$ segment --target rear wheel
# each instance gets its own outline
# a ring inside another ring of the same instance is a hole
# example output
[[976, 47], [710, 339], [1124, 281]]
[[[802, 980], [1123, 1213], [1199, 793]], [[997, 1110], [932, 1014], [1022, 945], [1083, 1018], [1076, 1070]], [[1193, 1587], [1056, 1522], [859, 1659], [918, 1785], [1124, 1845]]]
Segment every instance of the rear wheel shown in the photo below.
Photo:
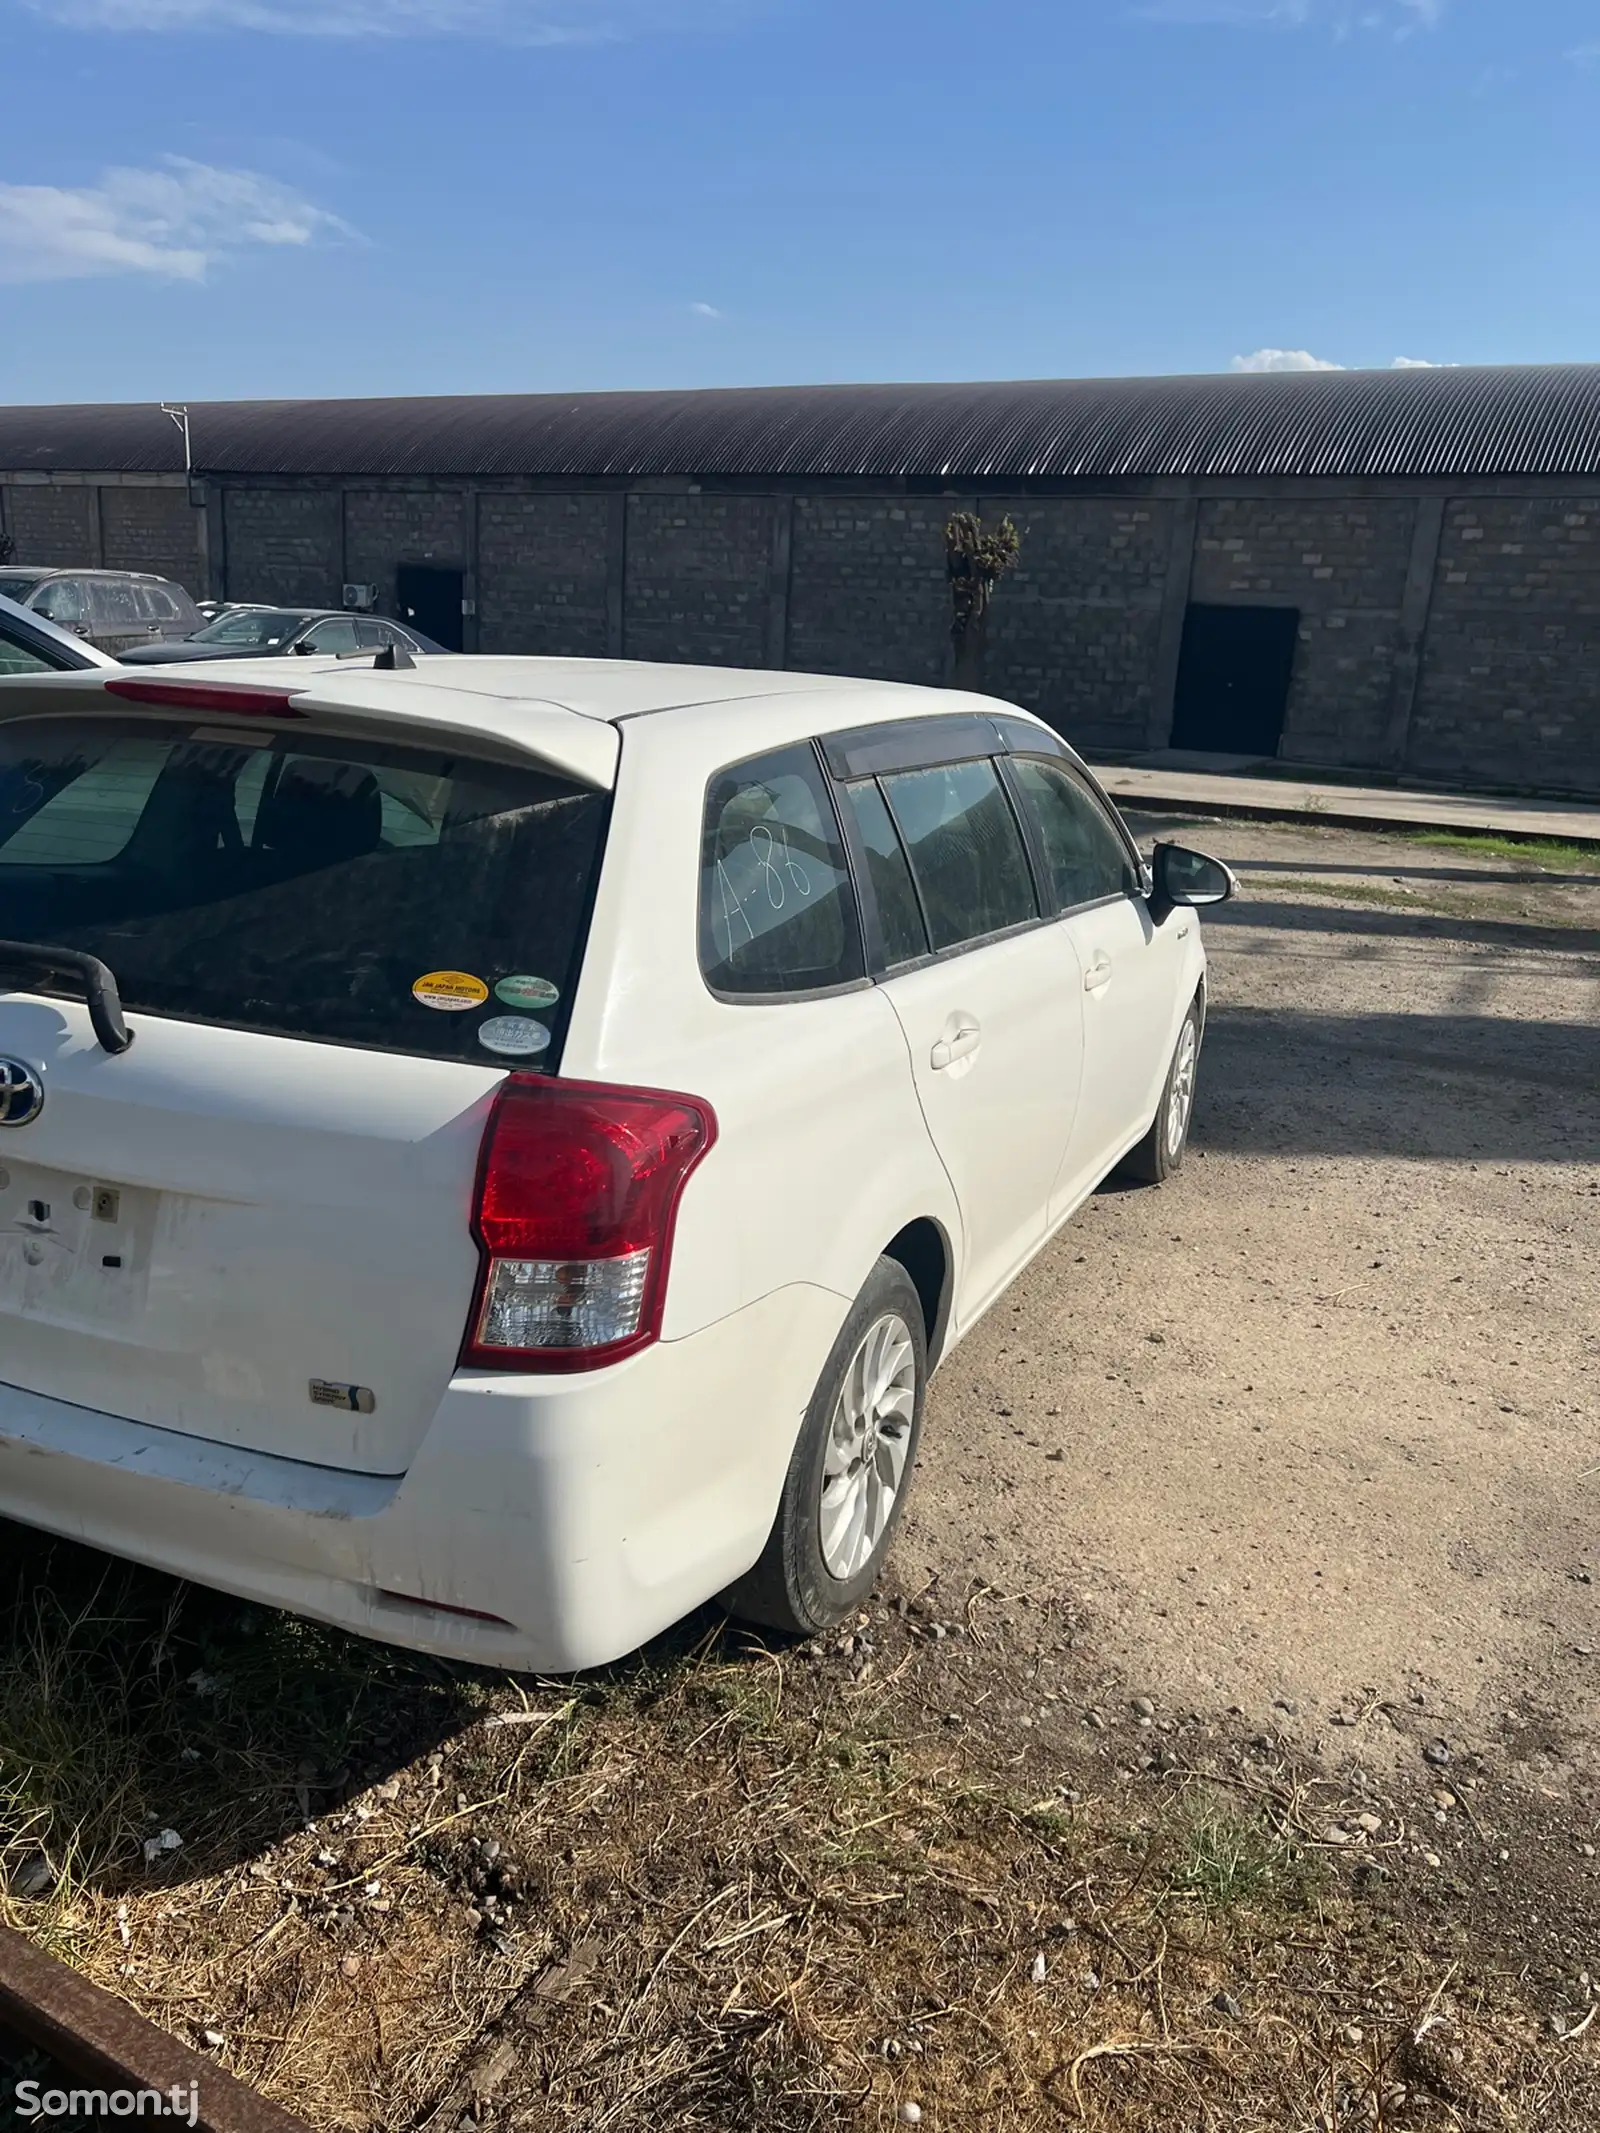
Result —
[[723, 1595], [723, 1604], [740, 1617], [777, 1629], [806, 1635], [835, 1626], [872, 1590], [903, 1511], [920, 1435], [927, 1371], [926, 1337], [920, 1297], [902, 1265], [880, 1258], [845, 1323], [812, 1397], [787, 1474], [779, 1512], [763, 1555], [752, 1571]]
[[1181, 1167], [1187, 1143], [1196, 1088], [1201, 1031], [1201, 1013], [1198, 1000], [1192, 1003], [1181, 1029], [1158, 1108], [1148, 1134], [1122, 1159], [1118, 1173], [1138, 1182], [1161, 1183]]

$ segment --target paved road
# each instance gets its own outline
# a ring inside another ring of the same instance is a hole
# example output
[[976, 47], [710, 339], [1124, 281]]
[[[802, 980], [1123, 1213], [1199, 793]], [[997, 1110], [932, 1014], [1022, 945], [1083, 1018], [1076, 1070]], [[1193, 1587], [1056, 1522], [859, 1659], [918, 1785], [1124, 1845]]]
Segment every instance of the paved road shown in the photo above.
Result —
[[975, 1569], [1006, 1590], [1085, 1596], [1108, 1671], [1190, 1709], [1243, 1712], [1317, 1738], [1342, 1706], [1409, 1697], [1464, 1738], [1500, 1739], [1536, 1760], [1589, 1759], [1600, 1607], [1600, 874], [1546, 879], [1387, 838], [1232, 823], [1190, 833], [1241, 869], [1248, 895], [1209, 924], [1214, 1000], [1190, 1165], [1167, 1189], [1102, 1191], [954, 1356], [934, 1385], [921, 1479], [896, 1556], [901, 1580], [962, 1587]]

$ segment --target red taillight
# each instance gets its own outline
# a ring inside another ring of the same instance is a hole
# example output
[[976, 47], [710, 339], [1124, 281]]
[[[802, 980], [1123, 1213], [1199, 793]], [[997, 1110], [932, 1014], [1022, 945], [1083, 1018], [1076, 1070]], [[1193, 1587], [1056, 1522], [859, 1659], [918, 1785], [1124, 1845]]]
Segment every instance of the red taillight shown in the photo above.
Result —
[[291, 697], [296, 692], [256, 686], [114, 678], [105, 684], [105, 693], [136, 702], [158, 704], [169, 708], [215, 711], [250, 717], [297, 719], [307, 714], [292, 706]]
[[512, 1075], [500, 1090], [485, 1135], [472, 1228], [485, 1258], [463, 1361], [479, 1367], [554, 1370], [591, 1368], [627, 1356], [655, 1339], [659, 1332], [677, 1204], [686, 1179], [717, 1136], [715, 1115], [702, 1100], [669, 1092]]

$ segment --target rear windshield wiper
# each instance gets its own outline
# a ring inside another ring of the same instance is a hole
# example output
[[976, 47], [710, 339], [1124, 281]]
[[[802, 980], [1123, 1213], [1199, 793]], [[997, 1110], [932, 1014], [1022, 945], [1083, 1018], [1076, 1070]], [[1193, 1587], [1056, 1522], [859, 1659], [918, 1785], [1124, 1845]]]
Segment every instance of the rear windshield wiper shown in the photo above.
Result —
[[41, 974], [78, 976], [83, 982], [89, 1016], [98, 1043], [109, 1055], [124, 1053], [134, 1040], [124, 1018], [118, 985], [110, 968], [96, 957], [79, 951], [51, 945], [0, 940], [0, 968], [21, 969]]

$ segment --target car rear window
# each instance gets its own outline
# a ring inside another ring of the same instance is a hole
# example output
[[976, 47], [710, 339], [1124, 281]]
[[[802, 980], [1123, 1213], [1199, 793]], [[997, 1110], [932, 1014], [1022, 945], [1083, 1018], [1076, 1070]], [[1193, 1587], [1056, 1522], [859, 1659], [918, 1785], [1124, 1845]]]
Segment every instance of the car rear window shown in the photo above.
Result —
[[703, 837], [700, 912], [701, 970], [714, 991], [730, 996], [787, 996], [824, 991], [863, 980], [864, 968], [847, 858], [813, 749], [804, 744], [748, 760], [717, 775], [708, 788]]
[[35, 651], [0, 634], [0, 674], [38, 673], [53, 671], [51, 662]]
[[159, 584], [142, 583], [135, 588], [140, 608], [145, 618], [160, 625], [186, 620], [185, 610], [167, 587]]
[[[277, 733], [256, 737], [179, 720], [58, 717], [0, 723], [0, 938], [86, 950], [110, 965], [129, 1011], [425, 1056], [546, 1068], [555, 1066], [581, 954], [608, 798], [536, 769], [452, 752]], [[0, 970], [0, 988], [25, 981]]]

